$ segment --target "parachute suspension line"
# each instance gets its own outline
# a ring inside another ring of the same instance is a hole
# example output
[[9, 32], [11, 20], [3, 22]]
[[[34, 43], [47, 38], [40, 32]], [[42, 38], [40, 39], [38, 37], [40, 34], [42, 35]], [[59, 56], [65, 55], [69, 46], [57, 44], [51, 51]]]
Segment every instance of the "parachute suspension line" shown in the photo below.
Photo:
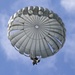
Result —
[[51, 49], [52, 53], [54, 52], [53, 49], [49, 43], [48, 44], [49, 48]]
[[[15, 46], [14, 48], [19, 52], [19, 49]], [[30, 56], [24, 53], [24, 56], [28, 57]]]
[[53, 54], [53, 51], [54, 53], [53, 49], [48, 41], [47, 41], [45, 37], [44, 38], [47, 43], [49, 47]]
[[[46, 49], [43, 39], [42, 40], [45, 50], [45, 51], [47, 55], [48, 56], [49, 56], [48, 51], [47, 53]], [[41, 36], [42, 39], [42, 35], [44, 38], [43, 34], [39, 36]]]
[[30, 57], [30, 56], [24, 53], [24, 56], [29, 57]]
[[36, 55], [36, 44], [37, 40], [35, 40], [35, 57]]
[[41, 46], [40, 41], [39, 39], [39, 45], [40, 51], [39, 49], [40, 52], [41, 57], [42, 55]]

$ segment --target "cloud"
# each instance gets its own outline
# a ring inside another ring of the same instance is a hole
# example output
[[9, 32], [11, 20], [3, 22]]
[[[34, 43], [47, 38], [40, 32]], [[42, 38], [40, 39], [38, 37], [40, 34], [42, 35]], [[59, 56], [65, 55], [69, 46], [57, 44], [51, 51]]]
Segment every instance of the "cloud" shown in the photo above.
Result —
[[67, 38], [66, 41], [65, 48], [66, 46], [65, 51], [65, 62], [68, 62], [70, 60], [74, 62], [75, 62], [75, 35], [74, 34], [70, 36], [69, 37], [71, 38]]
[[75, 30], [75, 22], [74, 21], [70, 21], [65, 25], [69, 25], [67, 27], [66, 40], [63, 50], [64, 54], [64, 62], [66, 63], [70, 62], [68, 63], [72, 63], [70, 65], [71, 67], [75, 65], [75, 32], [74, 34]]
[[75, 11], [75, 0], [61, 0], [61, 4], [67, 12], [74, 13]]

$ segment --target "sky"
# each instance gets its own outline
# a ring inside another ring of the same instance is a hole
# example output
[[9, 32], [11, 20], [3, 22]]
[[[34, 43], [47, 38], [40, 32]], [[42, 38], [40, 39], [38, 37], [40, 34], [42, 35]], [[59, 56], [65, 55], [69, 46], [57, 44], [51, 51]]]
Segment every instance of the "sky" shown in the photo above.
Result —
[[[75, 0], [0, 0], [0, 75], [75, 75]], [[47, 9], [52, 10], [60, 16], [63, 21], [65, 25], [66, 31], [66, 40], [64, 45], [62, 49], [60, 49], [60, 51], [53, 56], [40, 60], [42, 61], [37, 65], [34, 66], [33, 67], [31, 59], [20, 54], [11, 46], [10, 42], [7, 37], [7, 31], [8, 21], [10, 17], [11, 16], [18, 10], [27, 6], [41, 6], [45, 8], [49, 8]]]

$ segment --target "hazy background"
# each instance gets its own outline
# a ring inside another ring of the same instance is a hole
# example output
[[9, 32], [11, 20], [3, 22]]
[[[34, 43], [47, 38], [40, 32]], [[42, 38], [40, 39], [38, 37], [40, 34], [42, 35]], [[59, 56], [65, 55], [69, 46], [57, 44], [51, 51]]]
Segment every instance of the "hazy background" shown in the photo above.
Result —
[[[75, 75], [75, 0], [0, 0], [0, 75]], [[51, 57], [44, 59], [42, 59], [40, 63], [37, 65], [33, 66], [31, 60], [28, 58], [20, 54], [11, 46], [10, 42], [7, 37], [7, 29], [8, 21], [11, 15], [13, 15], [17, 10], [27, 6], [32, 6], [30, 5], [35, 6], [40, 6], [50, 9], [48, 10], [52, 10], [60, 16], [65, 24], [66, 30], [66, 41], [63, 47], [58, 53]]]

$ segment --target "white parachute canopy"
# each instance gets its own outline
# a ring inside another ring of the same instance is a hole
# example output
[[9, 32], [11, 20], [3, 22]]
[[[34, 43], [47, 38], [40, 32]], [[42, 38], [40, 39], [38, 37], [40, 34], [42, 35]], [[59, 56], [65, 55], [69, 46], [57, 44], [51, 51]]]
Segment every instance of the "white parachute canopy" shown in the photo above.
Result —
[[65, 30], [66, 32], [64, 25], [64, 24], [59, 16], [52, 11], [50, 11], [46, 8], [35, 6], [36, 7], [30, 6], [30, 7], [26, 7], [20, 10], [12, 16], [11, 17], [8, 23], [8, 37], [13, 47], [14, 47], [22, 54], [26, 55], [26, 54], [30, 56], [31, 55], [32, 57], [41, 56], [42, 58], [46, 58], [46, 57], [54, 55], [55, 53], [59, 51], [60, 47], [61, 49], [65, 41]]

